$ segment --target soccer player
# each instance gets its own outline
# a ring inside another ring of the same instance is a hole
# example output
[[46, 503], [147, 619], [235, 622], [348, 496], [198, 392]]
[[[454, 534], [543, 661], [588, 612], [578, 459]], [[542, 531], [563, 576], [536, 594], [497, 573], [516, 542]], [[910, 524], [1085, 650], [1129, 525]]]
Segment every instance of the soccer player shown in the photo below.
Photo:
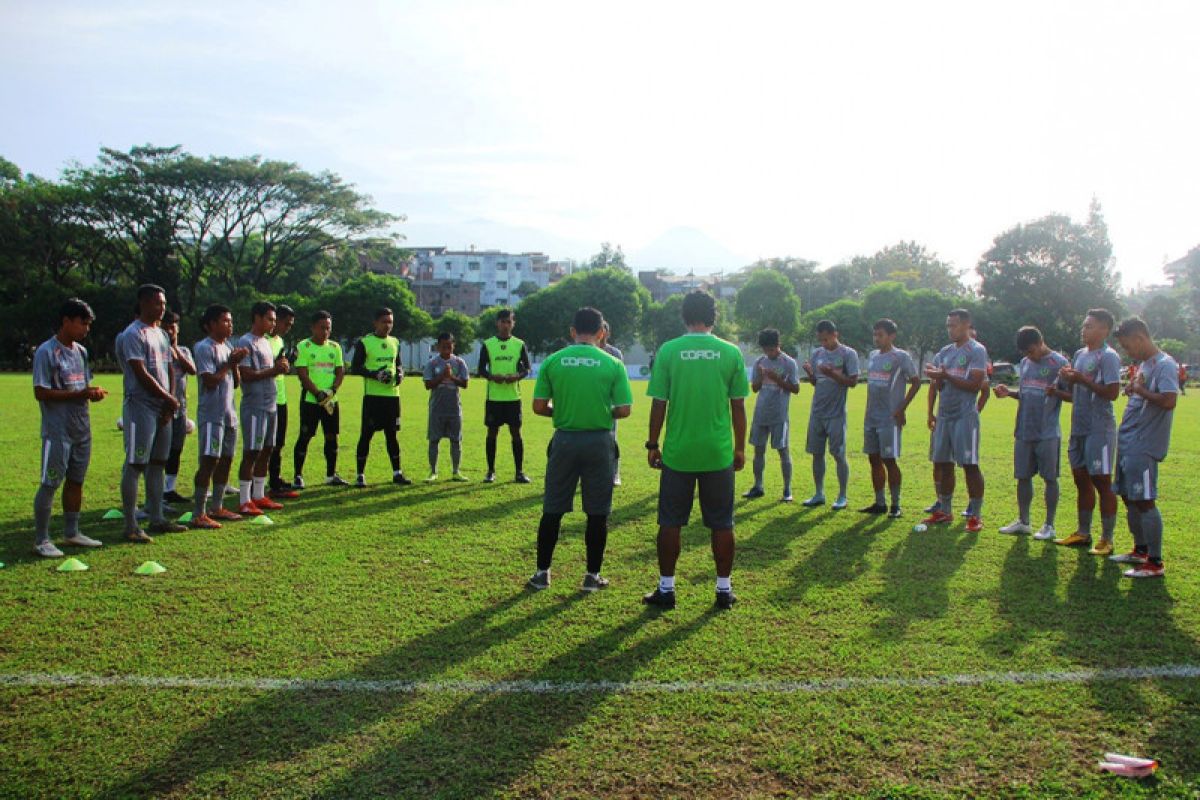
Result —
[[283, 505], [266, 496], [265, 491], [271, 451], [273, 447], [277, 422], [277, 402], [275, 378], [288, 372], [290, 365], [285, 355], [276, 358], [265, 336], [273, 330], [276, 322], [276, 308], [272, 302], [260, 301], [251, 307], [252, 320], [251, 329], [238, 342], [249, 353], [237, 365], [242, 392], [240, 411], [243, 445], [243, 455], [239, 470], [239, 514], [246, 516], [261, 516], [264, 510], [281, 510]]
[[176, 486], [182, 451], [188, 434], [187, 399], [187, 381], [189, 376], [195, 375], [196, 371], [191, 351], [186, 346], [178, 344], [178, 331], [179, 315], [172, 311], [166, 311], [160, 326], [168, 335], [171, 345], [171, 365], [174, 395], [180, 406], [172, 420], [171, 447], [165, 470], [165, 482], [164, 503], [186, 503], [189, 499], [176, 492]]
[[171, 421], [180, 405], [173, 392], [170, 340], [159, 324], [166, 310], [165, 291], [157, 285], [145, 284], [137, 289], [138, 316], [118, 336], [115, 343], [116, 356], [123, 373], [124, 396], [122, 422], [126, 453], [121, 482], [121, 493], [126, 539], [136, 543], [148, 543], [154, 541], [137, 523], [137, 500], [140, 478], [145, 474], [147, 508], [151, 531], [160, 533], [185, 531], [186, 527], [167, 520], [163, 515], [164, 470], [171, 447]]
[[[875, 498], [873, 504], [860, 510], [863, 514], [887, 514], [893, 519], [902, 516], [900, 503], [902, 476], [898, 463], [901, 452], [902, 434], [906, 421], [906, 411], [920, 389], [920, 380], [916, 365], [908, 352], [894, 347], [898, 329], [894, 320], [885, 318], [874, 322], [873, 339], [876, 349], [869, 354], [867, 367], [868, 395], [864, 423], [864, 452], [868, 455]], [[890, 493], [890, 507], [886, 504], [884, 492], [885, 482]]]
[[1179, 392], [1179, 364], [1156, 346], [1144, 321], [1134, 316], [1121, 322], [1116, 333], [1119, 344], [1138, 365], [1136, 376], [1131, 377], [1125, 389], [1128, 400], [1119, 426], [1116, 477], [1117, 491], [1125, 504], [1128, 524], [1134, 539], [1134, 548], [1128, 554], [1109, 556], [1114, 562], [1135, 564], [1123, 574], [1131, 578], [1161, 577], [1164, 573], [1162, 557], [1163, 520], [1156, 505], [1158, 466], [1167, 456], [1173, 418]]
[[382, 431], [393, 472], [393, 483], [397, 485], [409, 485], [413, 482], [405, 476], [401, 468], [400, 448], [397, 438], [401, 420], [399, 385], [405, 375], [399, 361], [399, 340], [390, 335], [394, 325], [393, 310], [384, 306], [375, 311], [373, 332], [362, 337], [354, 349], [351, 364], [351, 372], [364, 378], [360, 434], [356, 451], [357, 478], [355, 486], [361, 488], [366, 486], [365, 468], [369, 453], [371, 439], [376, 431]]
[[1004, 534], [1031, 534], [1031, 506], [1033, 498], [1033, 476], [1040, 475], [1044, 483], [1045, 523], [1034, 536], [1043, 540], [1055, 538], [1055, 520], [1060, 491], [1058, 480], [1060, 464], [1061, 440], [1060, 413], [1063, 397], [1067, 394], [1060, 386], [1060, 370], [1069, 364], [1066, 358], [1050, 349], [1037, 327], [1024, 326], [1016, 334], [1016, 348], [1023, 356], [1019, 366], [1019, 383], [1016, 391], [1002, 383], [995, 386], [993, 391], [997, 398], [1015, 398], [1019, 403], [1014, 434], [1014, 476], [1017, 481], [1018, 520], [999, 529]]
[[441, 332], [437, 339], [437, 351], [424, 366], [423, 379], [425, 387], [429, 390], [427, 434], [430, 471], [427, 483], [435, 482], [438, 477], [439, 444], [442, 437], [449, 440], [453, 471], [452, 480], [460, 482], [469, 481], [460, 470], [461, 459], [462, 413], [460, 390], [467, 387], [469, 374], [466, 362], [454, 353], [455, 336], [448, 332]]
[[1095, 555], [1112, 555], [1118, 504], [1112, 481], [1117, 441], [1116, 422], [1112, 404], [1120, 393], [1120, 357], [1106, 342], [1116, 322], [1107, 309], [1093, 309], [1088, 311], [1081, 329], [1082, 348], [1075, 353], [1072, 365], [1060, 371], [1063, 381], [1071, 387], [1072, 421], [1068, 458], [1077, 492], [1078, 523], [1076, 531], [1060, 542], [1065, 545], [1084, 545], [1091, 542], [1092, 521], [1098, 494], [1101, 513], [1101, 539], [1089, 552]]
[[531, 363], [524, 342], [511, 334], [515, 325], [515, 315], [509, 308], [499, 310], [496, 319], [497, 335], [484, 340], [478, 364], [478, 374], [487, 381], [485, 411], [487, 472], [483, 482], [490, 483], [495, 482], [495, 464], [498, 432], [501, 426], [507, 425], [509, 429], [517, 483], [531, 483], [523, 471], [524, 448], [521, 433], [522, 417], [520, 399], [520, 381], [531, 373]]
[[[622, 351], [610, 342], [611, 328], [608, 321], [604, 320], [598, 342], [601, 349], [624, 364], [624, 357]], [[616, 451], [613, 467], [613, 486], [620, 486], [622, 482], [619, 469], [620, 451], [619, 444], [617, 440], [617, 422], [615, 417], [612, 422], [612, 434]]]
[[[712, 335], [717, 313], [714, 297], [699, 289], [684, 296], [681, 313], [687, 333], [663, 344], [657, 352], [647, 392], [652, 401], [646, 450], [649, 467], [660, 470], [657, 549], [660, 577], [657, 589], [643, 597], [643, 602], [666, 610], [676, 607], [674, 571], [681, 548], [681, 528], [688, 523], [697, 486], [704, 525], [711, 530], [711, 543], [716, 569], [716, 608], [729, 610], [736, 600], [730, 581], [735, 552], [734, 521], [734, 472], [743, 469], [746, 426], [744, 399], [750, 392], [741, 351], [734, 345]], [[666, 438], [660, 449], [659, 437], [666, 421]]]
[[320, 425], [324, 439], [324, 456], [326, 464], [326, 485], [345, 486], [350, 485], [336, 471], [340, 422], [340, 410], [336, 395], [345, 376], [345, 365], [340, 344], [330, 338], [332, 330], [332, 318], [328, 311], [321, 310], [313, 313], [310, 338], [302, 341], [297, 346], [296, 366], [302, 388], [300, 407], [300, 432], [293, 453], [295, 473], [294, 488], [305, 488], [302, 474], [309, 443]]
[[932, 431], [931, 458], [937, 466], [940, 482], [938, 489], [939, 507], [923, 522], [928, 525], [945, 524], [953, 521], [952, 504], [955, 485], [955, 463], [962, 468], [968, 489], [968, 513], [966, 530], [975, 534], [983, 529], [981, 517], [984, 492], [984, 481], [979, 465], [980, 420], [976, 397], [985, 385], [988, 356], [985, 348], [970, 336], [970, 313], [964, 309], [954, 309], [947, 315], [946, 326], [951, 342], [938, 353], [934, 361], [925, 368], [930, 381], [930, 392], [938, 393], [936, 418], [931, 412], [928, 422]]
[[[225, 305], [214, 304], [207, 307], [200, 318], [201, 329], [207, 334], [206, 338], [196, 343], [194, 352], [198, 391], [197, 427], [199, 459], [195, 479], [191, 527], [199, 529], [220, 529], [221, 523], [241, 520], [242, 516], [222, 507], [236, 446], [238, 418], [234, 403], [234, 392], [239, 383], [238, 365], [250, 354], [246, 347], [231, 348], [229, 341], [233, 333], [231, 310]], [[213, 488], [212, 498], [208, 500], [210, 480]]]
[[[927, 513], [932, 513], [940, 509], [940, 501], [937, 496], [937, 492], [942, 482], [940, 465], [933, 461], [933, 448], [936, 438], [931, 436], [930, 441], [929, 457], [932, 464], [933, 484], [935, 488], [935, 496], [931, 505], [923, 510]], [[991, 395], [990, 389], [993, 372], [993, 363], [989, 355], [986, 369], [984, 382], [976, 400], [976, 410], [981, 416], [988, 402]], [[932, 391], [927, 394], [927, 409], [929, 418], [934, 419], [937, 393]], [[977, 331], [972, 323], [968, 333], [972, 339], [978, 341]], [[969, 511], [965, 508], [961, 515], [965, 517], [969, 516]], [[936, 353], [934, 358], [930, 363], [936, 363]]]
[[856, 351], [840, 342], [836, 325], [831, 320], [822, 320], [815, 326], [819, 345], [803, 366], [809, 383], [815, 386], [808, 427], [806, 449], [812, 457], [812, 470], [815, 487], [814, 495], [802, 503], [806, 507], [816, 507], [824, 504], [825, 451], [827, 446], [835, 462], [839, 489], [837, 498], [831, 507], [835, 510], [842, 510], [848, 505], [847, 492], [849, 469], [845, 445], [847, 423], [846, 404], [848, 389], [858, 384], [859, 365]]
[[[276, 391], [276, 432], [268, 468], [268, 478], [269, 496], [277, 500], [298, 498], [299, 494], [281, 477], [283, 448], [285, 444], [289, 418], [287, 390], [287, 374], [275, 377]], [[285, 355], [287, 350], [285, 338], [294, 326], [295, 310], [285, 304], [278, 304], [276, 310], [276, 323], [274, 331], [265, 336], [275, 358]]]
[[102, 401], [108, 395], [104, 388], [89, 386], [92, 378], [87, 351], [81, 343], [87, 336], [95, 317], [90, 305], [77, 298], [70, 298], [59, 308], [56, 334], [38, 347], [33, 358], [33, 390], [41, 411], [42, 468], [40, 484], [34, 499], [35, 538], [34, 553], [44, 557], [62, 557], [64, 553], [51, 542], [49, 527], [55, 494], [64, 481], [62, 505], [64, 514], [65, 543], [81, 547], [99, 547], [102, 543], [83, 534], [79, 528], [83, 485], [90, 460], [91, 438], [89, 403]]
[[764, 496], [763, 478], [768, 444], [779, 454], [783, 484], [781, 501], [791, 503], [793, 499], [791, 488], [793, 467], [789, 447], [789, 408], [791, 395], [799, 393], [799, 368], [796, 361], [780, 349], [780, 335], [778, 329], [768, 328], [759, 332], [757, 339], [763, 355], [756, 360], [752, 368], [751, 389], [758, 394], [749, 435], [749, 442], [754, 448], [753, 468], [754, 484], [742, 497], [752, 499]]
[[604, 558], [613, 490], [613, 462], [617, 453], [612, 433], [612, 421], [630, 415], [632, 396], [627, 374], [621, 361], [600, 349], [603, 318], [597, 309], [586, 306], [576, 311], [570, 333], [575, 343], [551, 355], [542, 365], [534, 388], [533, 413], [552, 418], [555, 431], [548, 449], [543, 510], [537, 534], [537, 570], [526, 584], [535, 591], [549, 587], [552, 558], [564, 514], [572, 511], [576, 485], [581, 487], [583, 512], [588, 516], [585, 530], [586, 568], [581, 590], [589, 593], [606, 588], [610, 582], [600, 574]]

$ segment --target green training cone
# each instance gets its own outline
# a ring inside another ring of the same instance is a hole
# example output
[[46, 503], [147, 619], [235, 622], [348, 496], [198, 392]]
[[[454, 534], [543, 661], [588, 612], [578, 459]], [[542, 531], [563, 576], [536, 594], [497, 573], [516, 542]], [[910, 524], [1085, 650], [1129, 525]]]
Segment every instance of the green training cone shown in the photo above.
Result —
[[267, 515], [263, 514], [263, 515], [253, 518], [252, 524], [261, 525], [271, 525], [275, 524], [273, 520]]
[[135, 574], [142, 575], [155, 575], [166, 571], [166, 568], [154, 561], [146, 561], [139, 566], [134, 570]]
[[76, 558], [67, 558], [57, 569], [57, 571], [66, 572], [85, 571], [89, 569], [88, 565]]
[[186, 512], [180, 516], [177, 521], [181, 524], [185, 524], [191, 522], [193, 518], [193, 512]]
[[102, 517], [103, 520], [119, 520], [124, 518], [122, 511], [115, 509], [109, 509]]

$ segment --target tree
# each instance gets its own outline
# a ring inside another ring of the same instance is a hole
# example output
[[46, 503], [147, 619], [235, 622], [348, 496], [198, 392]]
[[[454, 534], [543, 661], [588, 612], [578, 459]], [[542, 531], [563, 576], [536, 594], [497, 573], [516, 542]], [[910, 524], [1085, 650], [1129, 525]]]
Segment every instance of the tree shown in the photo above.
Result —
[[638, 334], [640, 341], [648, 352], [655, 353], [663, 343], [684, 333], [686, 329], [682, 320], [681, 313], [683, 294], [675, 294], [666, 298], [663, 303], [651, 303], [644, 312]]
[[614, 269], [599, 269], [576, 273], [522, 300], [516, 311], [521, 338], [525, 340], [531, 352], [548, 353], [563, 346], [568, 340], [570, 327], [575, 311], [582, 306], [592, 306], [601, 311], [618, 340], [638, 332], [643, 312], [650, 303], [650, 294], [630, 273]]
[[914, 241], [903, 241], [880, 250], [871, 256], [858, 256], [851, 260], [851, 267], [855, 274], [867, 274], [871, 285], [891, 281], [899, 282], [909, 289], [927, 288], [948, 295], [961, 295], [964, 291], [959, 272], [951, 264], [943, 261], [924, 246]]
[[513, 290], [512, 295], [519, 300], [529, 296], [540, 290], [540, 288], [537, 283], [531, 280], [524, 280]]
[[735, 304], [735, 319], [743, 341], [753, 341], [760, 329], [775, 328], [780, 331], [781, 341], [786, 345], [794, 339], [799, 323], [801, 306], [792, 285], [784, 275], [772, 270], [760, 270], [751, 274], [747, 282], [737, 293]]
[[469, 316], [453, 310], [447, 310], [440, 316], [432, 319], [427, 330], [427, 337], [435, 339], [443, 332], [451, 333], [455, 338], [455, 352], [465, 358], [473, 351], [476, 339], [476, 320]]
[[320, 309], [329, 311], [334, 318], [336, 338], [356, 338], [370, 329], [377, 309], [382, 306], [392, 308], [394, 318], [393, 335], [404, 341], [415, 341], [425, 336], [430, 329], [432, 321], [428, 313], [417, 307], [414, 297], [406, 281], [398, 277], [363, 274], [338, 287], [323, 292], [297, 309], [301, 322], [313, 311]]
[[1185, 307], [1186, 297], [1180, 293], [1172, 292], [1158, 292], [1150, 297], [1141, 311], [1141, 315], [1155, 338], [1173, 338], [1179, 340], [1187, 340], [1193, 333], [1188, 315]]
[[586, 263], [586, 269], [590, 270], [611, 268], [629, 272], [631, 271], [625, 260], [625, 256], [620, 245], [614, 246], [607, 242], [603, 242], [599, 253], [593, 255]]
[[872, 341], [870, 327], [864, 324], [862, 302], [846, 298], [816, 309], [804, 315], [802, 319], [800, 341], [811, 344], [816, 341], [815, 327], [820, 320], [830, 320], [838, 327], [840, 341], [860, 352], [870, 352]]

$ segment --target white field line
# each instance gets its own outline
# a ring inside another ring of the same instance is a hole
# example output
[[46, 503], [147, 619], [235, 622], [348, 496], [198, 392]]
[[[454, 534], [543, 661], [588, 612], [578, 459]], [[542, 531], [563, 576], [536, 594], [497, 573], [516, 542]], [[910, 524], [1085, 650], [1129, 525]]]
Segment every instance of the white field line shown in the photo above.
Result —
[[865, 689], [929, 689], [999, 685], [1070, 684], [1159, 679], [1200, 679], [1200, 665], [1168, 665], [1164, 666], [1024, 672], [990, 672], [912, 677], [851, 677], [788, 681], [753, 680], [735, 681], [576, 681], [530, 680], [490, 681], [450, 680], [446, 681], [349, 679], [223, 678], [45, 673], [0, 674], [0, 687], [111, 687], [157, 689], [413, 694], [661, 694], [684, 693], [744, 694], [816, 694]]

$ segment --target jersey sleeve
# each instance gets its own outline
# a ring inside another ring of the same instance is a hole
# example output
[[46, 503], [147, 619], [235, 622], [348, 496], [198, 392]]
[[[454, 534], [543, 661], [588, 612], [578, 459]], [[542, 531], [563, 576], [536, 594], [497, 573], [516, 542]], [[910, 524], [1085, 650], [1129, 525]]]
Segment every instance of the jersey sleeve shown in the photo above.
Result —
[[1172, 359], [1163, 359], [1155, 370], [1155, 392], [1164, 393], [1179, 394], [1179, 367]]
[[521, 351], [518, 360], [517, 373], [522, 376], [527, 376], [532, 370], [531, 360], [526, 346], [522, 343]]
[[543, 362], [536, 379], [533, 396], [536, 399], [552, 399], [553, 392], [550, 374], [556, 361], [553, 357]]
[[359, 339], [352, 348], [351, 362], [349, 371], [353, 374], [359, 376], [368, 377], [365, 368], [365, 362], [366, 358], [365, 353], [366, 349], [362, 339]]
[[49, 389], [59, 388], [54, 385], [54, 376], [53, 361], [48, 348], [37, 348], [33, 364], [33, 386]]
[[77, 345], [79, 348], [84, 367], [85, 380], [90, 385], [94, 378], [91, 366], [90, 355], [89, 351], [81, 345]]
[[746, 376], [744, 361], [741, 351], [734, 348], [735, 356], [733, 360], [735, 367], [728, 386], [728, 397], [732, 399], [746, 398], [750, 393], [749, 383]]
[[490, 367], [489, 352], [485, 343], [481, 347], [479, 359], [477, 363], [477, 375], [484, 378], [490, 377]]
[[468, 382], [470, 377], [468, 367], [466, 362], [462, 357], [455, 356], [455, 372], [457, 377], [464, 382]]
[[216, 355], [215, 348], [201, 343], [196, 346], [194, 353], [195, 367], [198, 375], [210, 374], [214, 374], [218, 371], [219, 367], [216, 363]]
[[670, 356], [663, 353], [661, 347], [657, 356], [654, 360], [646, 392], [649, 397], [665, 401], [669, 399], [670, 387], [669, 364]]
[[117, 344], [117, 356], [120, 361], [126, 362], [135, 360], [144, 362], [146, 358], [141, 336], [130, 333], [126, 333], [126, 335], [119, 337]]
[[610, 399], [611, 405], [615, 407], [620, 406], [632, 405], [632, 393], [630, 384], [627, 373], [622, 364], [618, 363], [613, 365], [614, 376], [615, 378], [612, 388]]
[[1099, 383], [1102, 385], [1108, 385], [1120, 382], [1120, 360], [1115, 351], [1107, 350], [1101, 357], [1098, 371]]
[[857, 351], [852, 348], [848, 348], [848, 350], [845, 361], [845, 372], [848, 377], [853, 376], [858, 376], [860, 371], [859, 366], [859, 357]]
[[295, 363], [295, 367], [309, 367], [312, 365], [311, 354], [311, 347], [306, 346], [307, 342], [301, 342], [299, 346]]
[[337, 343], [334, 343], [334, 367], [345, 367], [345, 362], [341, 345]]
[[971, 355], [968, 364], [968, 373], [977, 370], [982, 371], [986, 377], [988, 373], [989, 363], [987, 351], [981, 344], [977, 347], [971, 349]]
[[434, 361], [431, 357], [425, 364], [422, 370], [423, 381], [431, 381], [436, 377], [436, 373], [434, 371]]

